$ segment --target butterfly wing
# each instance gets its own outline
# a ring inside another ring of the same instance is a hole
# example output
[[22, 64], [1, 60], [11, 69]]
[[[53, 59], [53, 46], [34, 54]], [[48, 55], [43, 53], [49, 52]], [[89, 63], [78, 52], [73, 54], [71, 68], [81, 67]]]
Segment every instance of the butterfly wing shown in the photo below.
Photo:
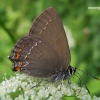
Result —
[[[26, 36], [19, 40], [19, 41], [15, 46], [10, 57], [9, 58], [11, 59], [14, 64], [13, 66], [13, 70], [16, 71], [20, 70], [25, 73], [29, 74], [33, 76], [42, 77], [48, 77], [55, 73], [54, 66], [58, 66], [61, 64], [59, 63], [55, 63], [57, 62], [59, 58], [54, 50], [51, 49], [53, 48], [50, 48], [46, 42], [40, 38], [39, 38], [35, 36], [31, 37], [32, 36]], [[50, 56], [51, 54], [52, 56], [52, 57]]]
[[46, 41], [52, 48], [53, 46], [53, 48], [56, 52], [58, 56], [59, 54], [60, 64], [61, 64], [60, 67], [59, 69], [59, 66], [57, 70], [59, 71], [60, 70], [65, 70], [66, 68], [66, 71], [68, 67], [70, 62], [70, 53], [67, 39], [63, 26], [62, 22], [61, 22], [60, 18], [57, 13], [55, 9], [51, 7], [49, 8], [43, 12], [40, 16], [37, 17], [31, 28], [29, 32], [30, 35], [36, 35], [40, 37]]
[[54, 9], [55, 8], [48, 8], [48, 9], [44, 11], [41, 15], [37, 17], [31, 28], [29, 32], [29, 35], [24, 37], [18, 41], [18, 42], [15, 46], [10, 57], [9, 57], [12, 61], [14, 64], [13, 70], [17, 71], [20, 70], [23, 72], [28, 74], [28, 73], [33, 76], [40, 77], [49, 77], [56, 73], [57, 72], [67, 69], [69, 65], [70, 61], [70, 56], [69, 49], [66, 36], [63, 28], [62, 23], [57, 13]]

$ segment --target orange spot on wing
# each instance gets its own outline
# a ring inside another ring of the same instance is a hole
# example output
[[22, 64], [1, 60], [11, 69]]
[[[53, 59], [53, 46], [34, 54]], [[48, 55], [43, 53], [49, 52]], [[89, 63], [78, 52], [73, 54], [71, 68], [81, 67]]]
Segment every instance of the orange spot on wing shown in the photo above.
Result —
[[19, 49], [18, 52], [22, 52], [22, 49]]
[[29, 44], [23, 44], [21, 48], [23, 49], [24, 48]]
[[18, 53], [16, 55], [16, 59], [20, 58], [21, 55]]
[[22, 47], [23, 48], [26, 46], [23, 44]]
[[24, 63], [20, 62], [19, 63], [19, 67], [22, 67], [22, 64]]
[[19, 67], [15, 67], [15, 68], [16, 71], [20, 71], [22, 69]]
[[23, 44], [19, 50], [18, 48], [18, 52], [22, 52], [23, 48], [26, 48], [24, 47], [28, 44]]
[[23, 64], [22, 62], [19, 62], [19, 65], [13, 69], [17, 70], [15, 71], [20, 71]]

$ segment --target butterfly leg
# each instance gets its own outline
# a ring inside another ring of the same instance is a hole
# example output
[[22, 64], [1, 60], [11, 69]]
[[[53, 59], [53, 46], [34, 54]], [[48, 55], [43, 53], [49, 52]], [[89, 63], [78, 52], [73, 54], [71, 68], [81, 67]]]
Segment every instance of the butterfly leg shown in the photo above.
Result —
[[68, 80], [68, 84], [70, 88], [71, 92], [72, 90], [71, 85], [71, 81], [69, 76]]
[[31, 87], [31, 89], [39, 85], [43, 80], [42, 78], [36, 85]]
[[60, 90], [61, 92], [62, 83], [63, 85], [63, 81], [62, 79], [60, 86]]

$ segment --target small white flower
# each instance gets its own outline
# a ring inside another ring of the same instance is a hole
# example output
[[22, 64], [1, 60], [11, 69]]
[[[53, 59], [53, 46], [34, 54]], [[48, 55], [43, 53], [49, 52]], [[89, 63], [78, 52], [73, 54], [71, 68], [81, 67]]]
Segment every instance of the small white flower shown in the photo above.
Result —
[[84, 95], [76, 98], [80, 98], [82, 100], [91, 100], [91, 96], [88, 94], [86, 95]]
[[53, 96], [51, 96], [47, 99], [50, 100], [55, 100], [57, 99]]
[[54, 97], [59, 99], [64, 95], [60, 92], [62, 91], [57, 91], [54, 96], [56, 96]]
[[3, 96], [0, 100], [13, 100], [10, 95], [5, 95], [7, 96]]
[[22, 88], [25, 88], [27, 84], [27, 82], [22, 82], [21, 85]]
[[49, 94], [48, 95], [49, 91], [46, 89], [42, 90], [39, 90], [38, 93], [37, 93], [40, 98], [47, 98]]
[[13, 100], [25, 100], [25, 97], [22, 95], [20, 95]]
[[[55, 94], [55, 93], [57, 90], [57, 88], [53, 86], [49, 86], [48, 88], [49, 92], [51, 95]], [[51, 89], [51, 87], [52, 87], [52, 88]]]

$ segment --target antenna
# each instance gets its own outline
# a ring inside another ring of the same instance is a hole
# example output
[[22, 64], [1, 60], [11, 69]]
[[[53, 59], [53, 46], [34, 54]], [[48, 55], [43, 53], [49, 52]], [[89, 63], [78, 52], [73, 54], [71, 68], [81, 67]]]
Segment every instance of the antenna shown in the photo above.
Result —
[[76, 68], [77, 69], [89, 76], [100, 81], [100, 79], [96, 77], [95, 77], [90, 74], [86, 72], [81, 70], [82, 69]]

